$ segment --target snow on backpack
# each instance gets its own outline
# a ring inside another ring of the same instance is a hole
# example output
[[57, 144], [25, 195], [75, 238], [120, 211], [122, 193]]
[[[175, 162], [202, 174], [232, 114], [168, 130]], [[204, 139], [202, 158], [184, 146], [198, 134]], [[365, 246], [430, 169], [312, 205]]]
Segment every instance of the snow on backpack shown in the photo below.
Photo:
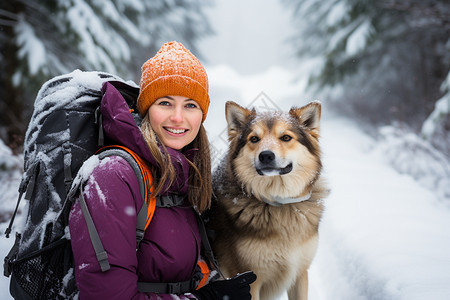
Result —
[[[153, 215], [157, 199], [150, 197], [152, 179], [150, 171], [137, 155], [125, 147], [115, 146], [107, 146], [98, 155], [94, 155], [104, 143], [102, 120], [99, 108], [102, 97], [101, 87], [106, 80], [112, 83], [120, 92], [132, 111], [135, 107], [139, 89], [136, 85], [131, 85], [111, 74], [100, 72], [84, 72], [77, 70], [72, 73], [56, 77], [45, 83], [40, 90], [35, 101], [33, 114], [26, 133], [24, 147], [24, 174], [19, 189], [19, 194], [16, 210], [5, 233], [8, 238], [22, 195], [27, 201], [28, 212], [22, 233], [16, 233], [16, 241], [5, 259], [4, 268], [4, 275], [10, 278], [10, 292], [15, 299], [72, 299], [79, 293], [75, 282], [72, 251], [68, 231], [68, 218], [74, 196], [82, 184], [83, 172], [89, 172], [98, 160], [111, 155], [119, 155], [127, 160], [135, 172], [139, 182], [141, 194], [146, 204], [137, 216], [137, 248]], [[86, 206], [83, 197], [79, 197], [81, 206], [102, 271], [107, 271], [109, 267], [107, 256]], [[170, 284], [141, 283], [143, 291], [166, 292], [175, 290]], [[204, 251], [212, 266], [217, 266], [205, 234], [202, 233]], [[193, 282], [187, 283], [175, 283], [176, 287], [183, 286], [186, 291], [193, 288]], [[138, 125], [141, 119], [138, 113], [132, 113]], [[193, 279], [197, 283], [203, 279], [201, 275]], [[203, 268], [203, 272], [207, 275], [210, 271]]]

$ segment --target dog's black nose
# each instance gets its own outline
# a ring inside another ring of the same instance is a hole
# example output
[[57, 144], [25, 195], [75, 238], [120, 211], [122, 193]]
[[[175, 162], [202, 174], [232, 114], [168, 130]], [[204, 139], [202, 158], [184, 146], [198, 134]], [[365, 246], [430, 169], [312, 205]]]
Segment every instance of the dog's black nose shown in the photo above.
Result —
[[267, 151], [262, 151], [259, 155], [259, 159], [262, 164], [268, 164], [272, 163], [275, 159], [275, 154], [271, 151], [265, 150]]

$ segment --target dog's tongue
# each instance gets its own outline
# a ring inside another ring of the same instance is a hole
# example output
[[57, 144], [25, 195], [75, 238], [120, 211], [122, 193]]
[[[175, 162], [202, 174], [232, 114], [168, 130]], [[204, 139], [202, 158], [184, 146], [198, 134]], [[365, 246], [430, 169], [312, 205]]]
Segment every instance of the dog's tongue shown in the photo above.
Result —
[[292, 171], [293, 165], [292, 167], [292, 163], [290, 164], [284, 168], [279, 169], [275, 168], [267, 168], [257, 169], [258, 174], [262, 176], [274, 176], [287, 174]]
[[258, 169], [257, 171], [259, 175], [264, 176], [274, 176], [281, 175], [280, 173], [280, 169], [266, 168], [264, 169]]

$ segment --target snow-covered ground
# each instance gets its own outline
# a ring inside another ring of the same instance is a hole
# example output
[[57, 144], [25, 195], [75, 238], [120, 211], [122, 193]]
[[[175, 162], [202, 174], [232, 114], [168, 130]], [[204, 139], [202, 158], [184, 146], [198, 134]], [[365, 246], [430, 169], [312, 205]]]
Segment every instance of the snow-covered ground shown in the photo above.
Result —
[[388, 165], [381, 153], [373, 150], [377, 148], [376, 142], [366, 136], [353, 124], [342, 119], [328, 118], [324, 115], [322, 144], [324, 148], [326, 175], [329, 179], [332, 190], [331, 196], [326, 200], [326, 211], [320, 230], [320, 244], [318, 253], [311, 270], [312, 299], [450, 299], [450, 209], [438, 200], [436, 193], [423, 187], [410, 176], [399, 174]]
[[[324, 99], [304, 99], [304, 81], [293, 81], [293, 75], [278, 67], [256, 75], [241, 76], [226, 66], [207, 68], [210, 79], [211, 102], [210, 111], [205, 123], [217, 157], [222, 154], [226, 146], [223, 135], [225, 127], [224, 103], [230, 99], [245, 106], [252, 103], [258, 106], [277, 107], [287, 111], [292, 105], [301, 106], [311, 100], [322, 100], [322, 138], [324, 173], [333, 192], [326, 200], [326, 211], [321, 224], [319, 249], [310, 271], [310, 300], [384, 299], [429, 299], [438, 300], [450, 299], [450, 201], [447, 189], [448, 178], [433, 178], [434, 185], [422, 177], [399, 173], [392, 165], [392, 153], [388, 150], [399, 146], [393, 142], [403, 138], [375, 140], [363, 133], [356, 124], [331, 112]], [[4, 258], [14, 239], [5, 239], [3, 233], [7, 224], [3, 222], [0, 226], [0, 258]], [[0, 276], [0, 300], [9, 299], [7, 278]], [[411, 152], [411, 163], [431, 160], [424, 151], [419, 154]], [[0, 198], [0, 210], [10, 210], [15, 200]], [[438, 162], [441, 168], [437, 173], [450, 175], [447, 161], [441, 157]], [[0, 151], [0, 162], [11, 159], [6, 151]], [[408, 159], [399, 156], [405, 165]], [[280, 300], [288, 299], [286, 295], [281, 295]]]

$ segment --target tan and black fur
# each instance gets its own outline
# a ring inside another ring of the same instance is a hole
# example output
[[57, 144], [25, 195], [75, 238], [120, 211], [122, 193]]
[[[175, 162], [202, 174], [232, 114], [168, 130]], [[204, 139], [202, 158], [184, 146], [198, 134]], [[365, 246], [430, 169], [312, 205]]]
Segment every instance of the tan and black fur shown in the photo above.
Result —
[[315, 255], [318, 239], [318, 228], [323, 210], [323, 201], [328, 192], [321, 176], [322, 163], [319, 142], [319, 129], [321, 106], [319, 102], [312, 102], [300, 108], [293, 108], [288, 112], [258, 113], [254, 110], [248, 110], [233, 102], [226, 102], [226, 116], [230, 144], [228, 153], [213, 175], [213, 186], [215, 198], [214, 208], [210, 217], [210, 226], [215, 232], [213, 248], [222, 270], [227, 277], [250, 270], [256, 273], [258, 279], [251, 285], [252, 299], [270, 300], [275, 298], [287, 290], [290, 299], [307, 299], [308, 283], [308, 269]]

